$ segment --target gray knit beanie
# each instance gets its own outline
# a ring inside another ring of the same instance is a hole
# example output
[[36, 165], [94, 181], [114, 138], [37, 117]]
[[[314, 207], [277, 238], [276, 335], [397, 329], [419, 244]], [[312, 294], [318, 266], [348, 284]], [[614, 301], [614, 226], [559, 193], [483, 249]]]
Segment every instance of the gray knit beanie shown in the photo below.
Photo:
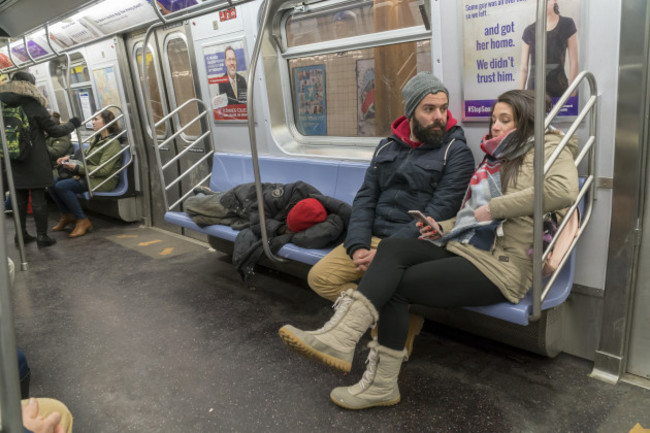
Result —
[[420, 72], [408, 81], [402, 90], [402, 95], [404, 100], [405, 110], [405, 114], [407, 118], [411, 117], [414, 111], [423, 98], [429, 94], [434, 94], [440, 92], [444, 92], [449, 99], [449, 94], [447, 89], [441, 81], [430, 72]]

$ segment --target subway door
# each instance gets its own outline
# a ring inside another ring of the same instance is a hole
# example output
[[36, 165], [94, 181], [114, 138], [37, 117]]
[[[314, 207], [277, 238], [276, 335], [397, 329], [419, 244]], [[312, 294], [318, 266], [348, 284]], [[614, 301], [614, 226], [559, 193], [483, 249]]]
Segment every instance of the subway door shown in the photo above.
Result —
[[[126, 37], [125, 43], [127, 48], [134, 86], [139, 109], [140, 120], [142, 125], [147, 159], [149, 161], [146, 186], [149, 190], [151, 222], [153, 226], [177, 233], [181, 233], [180, 227], [166, 223], [163, 218], [166, 211], [161, 178], [161, 168], [158, 164], [154, 146], [158, 146], [166, 141], [173, 134], [171, 122], [158, 123], [163, 117], [169, 113], [169, 105], [159, 52], [156, 40], [159, 36], [155, 33], [149, 38], [147, 50], [143, 50], [144, 36], [144, 31]], [[163, 166], [178, 154], [176, 143], [172, 141], [160, 147], [160, 158]], [[145, 99], [144, 78], [146, 74], [150, 103], [150, 107], [154, 123], [158, 124], [155, 128], [156, 139], [155, 143], [152, 134], [152, 126], [145, 110]], [[178, 164], [173, 164], [163, 172], [167, 185], [179, 176]], [[172, 203], [180, 198], [180, 188], [173, 188], [168, 194], [168, 198]], [[145, 67], [142, 71], [142, 59], [145, 55]]]
[[[171, 128], [178, 135], [175, 141], [177, 151], [184, 153], [179, 160], [178, 167], [181, 174], [188, 172], [182, 179], [179, 184], [181, 198], [185, 196], [210, 175], [211, 157], [199, 164], [200, 160], [209, 152], [212, 147], [209, 135], [200, 140], [201, 135], [207, 131], [209, 127], [207, 121], [209, 114], [204, 106], [193, 101], [197, 96], [197, 86], [195, 82], [187, 35], [185, 27], [176, 27], [159, 34], [158, 40], [167, 92], [170, 112], [179, 111], [171, 119]], [[207, 241], [207, 236], [195, 231], [184, 229], [184, 234], [189, 237]], [[171, 210], [183, 210], [182, 205]], [[199, 113], [207, 112], [200, 118]], [[207, 182], [202, 183], [207, 186]], [[173, 204], [170, 200], [169, 205]]]

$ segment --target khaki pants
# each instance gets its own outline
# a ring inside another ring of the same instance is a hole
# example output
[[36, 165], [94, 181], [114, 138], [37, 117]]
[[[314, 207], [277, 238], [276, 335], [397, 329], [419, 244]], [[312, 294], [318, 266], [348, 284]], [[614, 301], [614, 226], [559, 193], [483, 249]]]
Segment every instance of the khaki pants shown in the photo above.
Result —
[[[332, 301], [336, 300], [341, 292], [350, 289], [356, 289], [359, 281], [365, 272], [357, 270], [352, 260], [347, 254], [343, 244], [340, 244], [313, 266], [308, 275], [308, 283], [311, 289], [321, 296]], [[373, 236], [371, 240], [371, 249], [376, 249], [381, 239], [377, 237]]]

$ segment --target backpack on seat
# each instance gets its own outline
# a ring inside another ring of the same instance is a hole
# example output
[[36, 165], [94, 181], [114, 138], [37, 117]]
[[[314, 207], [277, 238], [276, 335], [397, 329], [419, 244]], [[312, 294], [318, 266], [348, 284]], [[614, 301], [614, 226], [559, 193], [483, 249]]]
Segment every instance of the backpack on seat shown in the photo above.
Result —
[[[23, 161], [28, 158], [32, 147], [30, 125], [26, 114], [21, 106], [9, 106], [2, 103], [2, 113], [4, 124], [8, 151], [10, 160], [17, 161]], [[0, 145], [0, 158], [4, 158], [4, 150]]]

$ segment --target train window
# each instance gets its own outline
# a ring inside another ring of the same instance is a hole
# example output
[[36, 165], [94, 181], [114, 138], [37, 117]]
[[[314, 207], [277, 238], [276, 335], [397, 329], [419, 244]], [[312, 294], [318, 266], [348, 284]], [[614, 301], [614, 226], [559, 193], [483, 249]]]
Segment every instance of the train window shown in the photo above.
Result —
[[58, 111], [61, 115], [62, 120], [66, 121], [73, 116], [71, 115], [66, 93], [65, 77], [66, 71], [66, 61], [65, 57], [60, 57], [49, 62], [49, 71], [54, 91], [54, 97], [56, 101], [56, 106], [58, 107]]
[[[69, 74], [70, 72], [70, 83], [69, 87], [73, 112], [85, 119], [90, 118], [97, 110], [94, 94], [86, 62], [82, 55], [78, 54], [71, 55]], [[86, 139], [93, 133], [91, 122], [87, 122], [85, 126], [79, 129], [82, 141]]]
[[[188, 46], [183, 34], [172, 34], [167, 38], [165, 51], [167, 55], [167, 62], [168, 72], [171, 78], [172, 90], [171, 94], [175, 108], [181, 105], [186, 101], [196, 97], [193, 78], [188, 51]], [[180, 127], [183, 127], [198, 116], [198, 110], [196, 104], [192, 103], [182, 109], [179, 114], [180, 123]], [[192, 140], [198, 137], [201, 131], [201, 125], [199, 121], [195, 121], [186, 129], [182, 135], [185, 140]]]
[[293, 107], [293, 120], [297, 132], [304, 136], [374, 137], [389, 135], [391, 121], [403, 114], [402, 86], [419, 71], [432, 71], [431, 44], [431, 32], [426, 30], [416, 0], [396, 1], [331, 2], [331, 7], [326, 4], [319, 9], [295, 9], [285, 21], [284, 30], [285, 58], [288, 64], [290, 94]]
[[418, 0], [411, 0], [395, 2], [394, 0], [366, 0], [362, 1], [349, 2], [347, 5], [335, 4], [328, 8], [315, 9], [292, 15], [287, 19], [285, 27], [286, 35], [286, 45], [290, 47], [356, 36], [367, 35], [374, 33], [395, 30], [424, 25], [418, 6]]
[[[147, 80], [149, 88], [149, 93], [151, 100], [151, 107], [153, 114], [153, 118], [156, 123], [166, 114], [163, 106], [161, 97], [159, 73], [154, 57], [152, 50], [148, 47], [146, 55], [146, 65]], [[142, 43], [135, 46], [134, 56], [134, 60], [137, 66], [140, 82], [144, 84], [144, 77], [142, 71]], [[164, 122], [156, 128], [156, 133], [159, 138], [164, 138], [167, 134], [167, 124]], [[140, 91], [141, 87], [137, 86]]]

